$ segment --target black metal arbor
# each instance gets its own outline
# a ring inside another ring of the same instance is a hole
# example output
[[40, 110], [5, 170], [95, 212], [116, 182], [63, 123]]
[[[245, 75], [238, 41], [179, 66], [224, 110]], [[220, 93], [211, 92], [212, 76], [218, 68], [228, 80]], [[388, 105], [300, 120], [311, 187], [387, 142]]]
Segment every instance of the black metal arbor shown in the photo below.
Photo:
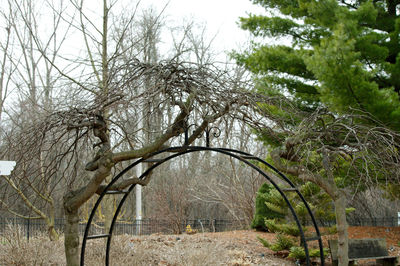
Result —
[[[324, 258], [322, 241], [319, 229], [314, 216], [309, 206], [301, 193], [287, 177], [270, 164], [263, 160], [248, 153], [236, 150], [223, 148], [212, 148], [208, 146], [209, 140], [207, 133], [207, 146], [190, 146], [186, 145], [178, 147], [172, 147], [153, 153], [148, 157], [139, 159], [127, 167], [118, 174], [112, 180], [102, 192], [94, 206], [90, 215], [86, 226], [82, 243], [80, 264], [83, 266], [85, 261], [86, 242], [92, 239], [107, 238], [106, 247], [105, 265], [109, 265], [110, 258], [109, 254], [113, 231], [118, 216], [125, 201], [134, 188], [135, 184], [131, 185], [128, 189], [120, 191], [114, 191], [109, 189], [112, 185], [129, 171], [139, 164], [151, 162], [154, 164], [144, 171], [139, 178], [144, 180], [154, 169], [166, 162], [183, 155], [195, 152], [206, 151], [216, 152], [236, 159], [246, 164], [263, 176], [276, 188], [287, 204], [300, 231], [301, 242], [304, 248], [306, 256], [306, 264], [311, 265], [308, 246], [308, 241], [318, 241], [320, 252], [321, 265], [324, 265]], [[96, 211], [105, 195], [108, 194], [121, 194], [122, 196], [112, 221], [108, 234], [93, 235], [89, 235], [90, 227]], [[285, 193], [296, 193], [306, 207], [315, 231], [315, 236], [306, 238], [304, 234], [304, 230], [294, 209]], [[275, 172], [285, 184], [285, 188], [280, 187], [270, 176], [259, 167], [256, 163], [260, 164]], [[159, 157], [166, 156], [163, 158]]]

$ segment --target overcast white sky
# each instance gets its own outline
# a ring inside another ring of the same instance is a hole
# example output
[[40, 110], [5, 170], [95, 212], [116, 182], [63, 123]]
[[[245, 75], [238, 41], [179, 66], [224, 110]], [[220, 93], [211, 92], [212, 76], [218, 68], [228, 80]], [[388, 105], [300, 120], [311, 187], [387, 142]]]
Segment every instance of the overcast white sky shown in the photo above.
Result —
[[[151, 7], [156, 14], [160, 12], [165, 8], [163, 15], [167, 27], [182, 25], [184, 21], [188, 22], [193, 21], [198, 24], [206, 26], [207, 40], [208, 41], [215, 37], [211, 49], [219, 55], [217, 60], [225, 60], [223, 52], [227, 51], [238, 50], [249, 41], [249, 33], [240, 29], [238, 25], [239, 17], [246, 17], [248, 13], [262, 14], [266, 11], [259, 6], [254, 4], [249, 0], [141, 0], [137, 11], [145, 10]], [[85, 5], [87, 14], [92, 20], [96, 24], [101, 28], [101, 18], [102, 12], [99, 8], [99, 0], [86, 0]], [[81, 39], [78, 32], [77, 38], [81, 41], [74, 40], [67, 45], [75, 52], [82, 48]], [[128, 5], [121, 4], [126, 8], [134, 8], [139, 0], [123, 0], [119, 1]], [[166, 28], [163, 33], [169, 35], [162, 38], [165, 45], [170, 47], [172, 40], [167, 39], [172, 36]], [[118, 13], [118, 7], [114, 12]]]
[[237, 24], [240, 16], [246, 16], [247, 13], [253, 13], [260, 14], [264, 11], [262, 7], [254, 5], [250, 0], [165, 0], [143, 0], [142, 5], [147, 6], [153, 6], [159, 11], [169, 2], [165, 12], [167, 19], [173, 19], [178, 22], [180, 18], [194, 19], [197, 22], [202, 23], [206, 23], [208, 33], [212, 36], [216, 34], [215, 44], [218, 50], [231, 50], [237, 47], [248, 39], [248, 34], [239, 28]]

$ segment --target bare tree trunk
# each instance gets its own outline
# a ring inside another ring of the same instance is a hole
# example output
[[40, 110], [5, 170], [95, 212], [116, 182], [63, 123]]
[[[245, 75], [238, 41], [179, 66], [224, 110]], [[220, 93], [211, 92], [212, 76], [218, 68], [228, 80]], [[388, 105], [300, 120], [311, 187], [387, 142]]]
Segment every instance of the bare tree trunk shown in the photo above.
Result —
[[[101, 68], [102, 76], [100, 85], [102, 90], [102, 96], [104, 97], [109, 95], [109, 77], [108, 54], [108, 21], [109, 9], [107, 5], [107, 0], [103, 0], [103, 20], [102, 53], [102, 64]], [[113, 207], [114, 198], [112, 195], [108, 195], [103, 199], [104, 218], [105, 216], [104, 227], [105, 233], [108, 233], [112, 223], [114, 206]], [[105, 119], [106, 123], [108, 123], [108, 119], [110, 115], [110, 111], [107, 109], [103, 110], [103, 115]], [[112, 176], [108, 175], [105, 179], [106, 185], [112, 181]], [[110, 137], [110, 133], [108, 129], [108, 124], [107, 127], [106, 133], [108, 140]]]
[[[114, 202], [115, 196], [111, 195], [105, 195], [105, 196], [103, 199], [103, 203], [104, 223], [104, 232], [106, 235], [109, 231], [111, 227], [112, 220], [114, 215]], [[107, 184], [109, 184], [112, 180], [112, 176], [110, 175], [106, 177], [105, 182]]]
[[48, 226], [49, 235], [49, 239], [52, 241], [56, 241], [59, 240], [59, 236], [56, 230], [55, 231], [54, 223], [53, 221], [53, 224]]
[[68, 266], [78, 266], [80, 261], [79, 260], [80, 256], [79, 251], [80, 251], [79, 244], [79, 219], [78, 210], [71, 211], [64, 207], [65, 215], [66, 219], [65, 226], [65, 234], [64, 232], [65, 238], [64, 242], [66, 261]]
[[337, 198], [334, 200], [336, 220], [337, 225], [338, 239], [338, 258], [339, 266], [346, 266], [349, 264], [348, 251], [348, 225], [346, 219], [345, 197], [342, 193], [338, 192]]
[[53, 201], [51, 203], [50, 213], [48, 217], [48, 218], [45, 219], [48, 227], [49, 238], [52, 242], [53, 241], [59, 240], [59, 236], [56, 230], [55, 229], [54, 224], [55, 226], [55, 211]]
[[330, 195], [334, 202], [335, 210], [336, 221], [338, 234], [338, 260], [339, 266], [347, 266], [349, 261], [348, 260], [348, 236], [346, 216], [346, 200], [344, 192], [337, 186], [334, 178], [332, 162], [333, 160], [333, 155], [329, 154], [328, 150], [324, 148], [322, 151], [322, 164], [325, 170], [328, 179], [324, 183], [326, 184], [325, 188], [322, 186], [329, 195]]

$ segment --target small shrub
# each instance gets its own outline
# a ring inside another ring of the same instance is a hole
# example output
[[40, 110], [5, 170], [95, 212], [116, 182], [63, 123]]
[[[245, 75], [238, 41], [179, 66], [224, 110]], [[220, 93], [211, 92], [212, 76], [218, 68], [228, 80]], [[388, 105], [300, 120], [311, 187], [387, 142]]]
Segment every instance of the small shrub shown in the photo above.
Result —
[[269, 248], [270, 248], [271, 244], [270, 242], [265, 239], [258, 236], [257, 235], [257, 240], [262, 243], [263, 246]]
[[[267, 219], [266, 218], [265, 223], [268, 228], [270, 232], [277, 233], [284, 233], [291, 236], [296, 236], [296, 237], [300, 235], [300, 230], [295, 223], [288, 223], [290, 224], [284, 223], [280, 223], [275, 219]], [[303, 230], [304, 232], [308, 229], [304, 227], [303, 226]]]
[[[300, 230], [296, 224], [295, 223], [292, 223], [288, 224], [282, 224], [281, 227], [282, 232], [289, 235], [294, 236], [300, 236]], [[303, 232], [306, 231], [307, 228], [304, 227], [303, 230]]]
[[298, 246], [294, 246], [290, 248], [290, 252], [288, 256], [290, 258], [291, 258], [298, 260], [304, 260], [306, 257], [305, 253], [304, 248]]
[[265, 224], [269, 231], [273, 233], [277, 233], [282, 232], [282, 231], [279, 225], [275, 219], [265, 219]]
[[[294, 247], [290, 248], [290, 252], [288, 257], [298, 260], [304, 260], [306, 257], [305, 252], [303, 247], [296, 246], [292, 246]], [[311, 258], [316, 257], [320, 257], [320, 250], [318, 249], [310, 249], [309, 251], [309, 255]], [[328, 255], [329, 249], [325, 248], [324, 248], [324, 255], [325, 257], [327, 253]]]
[[[308, 251], [310, 252], [309, 253], [310, 257], [320, 257], [320, 250], [318, 249], [312, 249]], [[329, 253], [329, 249], [328, 248], [324, 248], [323, 247], [324, 257]]]
[[271, 250], [276, 252], [279, 251], [286, 250], [290, 250], [290, 248], [294, 246], [294, 242], [290, 237], [285, 235], [281, 233], [278, 233], [276, 237], [276, 242], [272, 245], [270, 247]]

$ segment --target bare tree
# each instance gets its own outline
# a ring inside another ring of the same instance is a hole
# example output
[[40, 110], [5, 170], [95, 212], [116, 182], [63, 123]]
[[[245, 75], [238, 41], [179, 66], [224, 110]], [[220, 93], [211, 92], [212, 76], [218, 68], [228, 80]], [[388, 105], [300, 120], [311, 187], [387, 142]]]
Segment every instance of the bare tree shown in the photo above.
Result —
[[160, 219], [167, 222], [168, 226], [172, 233], [178, 234], [182, 233], [182, 224], [184, 224], [189, 217], [190, 210], [193, 206], [191, 199], [191, 192], [190, 190], [192, 185], [191, 178], [189, 178], [187, 171], [176, 169], [168, 171], [162, 171], [149, 189], [150, 191], [148, 200], [151, 200], [153, 206], [147, 213], [149, 217], [156, 219]]
[[[2, 68], [0, 81], [1, 99], [1, 111], [3, 111], [3, 102], [11, 87], [15, 88], [13, 92], [14, 108], [6, 110], [7, 115], [2, 125], [3, 144], [2, 154], [4, 158], [12, 158], [17, 161], [18, 166], [13, 175], [2, 177], [12, 190], [8, 196], [14, 195], [18, 197], [4, 197], [1, 201], [2, 205], [10, 212], [15, 215], [27, 218], [35, 218], [42, 219], [47, 223], [50, 239], [57, 239], [58, 235], [54, 228], [55, 208], [55, 192], [56, 182], [49, 182], [49, 172], [53, 171], [47, 161], [61, 155], [56, 155], [56, 146], [51, 151], [47, 142], [40, 139], [40, 135], [33, 136], [27, 131], [33, 123], [31, 122], [42, 118], [52, 110], [51, 96], [54, 84], [59, 77], [52, 66], [58, 54], [59, 49], [65, 40], [65, 35], [69, 29], [60, 30], [60, 17], [56, 14], [63, 8], [61, 4], [52, 14], [46, 28], [53, 30], [47, 35], [42, 33], [40, 42], [34, 40], [33, 36], [40, 33], [37, 10], [33, 2], [29, 1], [19, 4], [8, 0], [6, 10], [1, 11], [6, 25], [7, 39], [1, 47], [3, 55]], [[18, 198], [21, 199], [25, 208], [18, 207]], [[28, 143], [27, 136], [31, 137], [31, 141], [37, 141]], [[37, 46], [40, 47], [41, 52], [38, 52]], [[56, 39], [54, 32], [59, 34]], [[29, 29], [25, 26], [29, 24]]]
[[9, 5], [8, 10], [1, 10], [0, 13], [3, 18], [2, 19], [5, 26], [4, 29], [4, 36], [6, 36], [4, 40], [0, 45], [1, 50], [0, 83], [0, 121], [1, 121], [3, 109], [4, 109], [4, 103], [7, 96], [9, 92], [9, 86], [11, 79], [11, 74], [15, 70], [15, 66], [12, 65], [9, 59], [11, 52], [12, 54], [12, 49], [11, 45], [13, 40], [11, 32], [12, 28], [12, 22], [14, 14], [10, 6]]
[[[41, 132], [42, 138], [69, 132], [68, 142], [73, 147], [81, 147], [81, 142], [94, 138], [98, 141], [92, 145], [98, 150], [91, 160], [87, 163], [85, 169], [91, 173], [85, 183], [80, 187], [76, 187], [77, 183], [73, 182], [67, 185], [67, 190], [64, 197], [64, 207], [66, 219], [65, 236], [65, 244], [67, 261], [68, 265], [77, 265], [79, 257], [78, 249], [79, 245], [78, 224], [79, 220], [78, 209], [95, 194], [101, 192], [104, 188], [103, 182], [111, 175], [111, 171], [114, 166], [124, 161], [142, 157], [160, 149], [172, 138], [179, 136], [187, 126], [186, 121], [190, 114], [195, 110], [201, 113], [199, 106], [208, 106], [207, 113], [203, 113], [199, 124], [189, 139], [190, 144], [210, 124], [228, 112], [232, 107], [248, 103], [250, 95], [234, 89], [237, 81], [232, 79], [225, 73], [211, 67], [207, 68], [193, 64], [185, 64], [174, 62], [164, 62], [155, 64], [143, 63], [133, 57], [126, 63], [118, 63], [112, 55], [120, 55], [121, 49], [118, 41], [114, 52], [109, 53], [108, 22], [110, 11], [110, 5], [104, 0], [103, 7], [102, 30], [98, 30], [102, 40], [94, 43], [99, 45], [98, 63], [93, 49], [94, 45], [89, 44], [90, 35], [85, 26], [86, 20], [82, 5], [77, 5], [80, 19], [80, 31], [84, 34], [88, 57], [88, 64], [92, 69], [92, 79], [95, 84], [85, 83], [71, 77], [69, 73], [59, 72], [81, 90], [76, 92], [81, 95], [86, 101], [75, 102], [72, 107], [52, 113], [43, 122], [36, 124], [32, 132]], [[159, 135], [143, 146], [136, 146], [128, 150], [120, 150], [121, 146], [113, 148], [113, 131], [120, 135], [122, 131], [118, 124], [114, 124], [114, 115], [118, 109], [130, 106], [140, 109], [154, 99], [160, 102], [170, 102], [172, 109], [172, 120], [170, 125], [163, 126]], [[132, 184], [146, 185], [150, 180], [140, 180], [133, 177], [113, 186], [113, 190], [120, 190]], [[150, 78], [154, 81], [153, 85], [144, 92], [134, 90], [137, 86], [141, 86]], [[64, 154], [73, 158], [75, 150], [73, 149]], [[59, 138], [60, 145], [67, 145], [65, 139]]]
[[195, 198], [201, 202], [221, 204], [229, 212], [229, 217], [234, 219], [240, 223], [243, 228], [248, 228], [254, 216], [255, 201], [255, 197], [258, 189], [263, 182], [265, 182], [264, 178], [250, 169], [239, 163], [234, 159], [215, 155], [213, 159], [214, 162], [209, 169], [204, 169], [203, 174], [199, 173], [198, 181], [192, 187], [192, 193]]
[[[330, 112], [323, 108], [319, 108], [314, 112], [296, 109], [295, 103], [292, 105], [288, 102], [279, 106], [289, 115], [283, 118], [275, 115], [271, 109], [265, 108], [262, 115], [270, 123], [263, 123], [259, 120], [252, 118], [253, 125], [258, 127], [260, 131], [269, 138], [269, 142], [281, 143], [271, 153], [270, 157], [274, 166], [283, 172], [298, 178], [303, 181], [310, 181], [318, 185], [331, 197], [334, 202], [339, 241], [339, 250], [344, 253], [347, 249], [348, 241], [346, 214], [346, 191], [362, 191], [372, 187], [399, 183], [400, 173], [397, 166], [400, 160], [399, 151], [399, 134], [387, 128], [369, 114], [356, 110], [351, 114], [341, 116]], [[292, 119], [294, 125], [301, 121], [297, 126], [283, 126], [280, 119]]]
[[[228, 114], [233, 118], [251, 116], [251, 107], [257, 107], [257, 101], [276, 102], [280, 99], [264, 98], [245, 91], [247, 83], [214, 66], [210, 62], [204, 63], [201, 58], [205, 58], [203, 53], [198, 54], [201, 62], [191, 63], [181, 63], [175, 55], [169, 60], [156, 60], [154, 46], [156, 39], [152, 34], [143, 36], [145, 51], [138, 51], [135, 46], [143, 47], [132, 39], [128, 39], [136, 9], [129, 17], [119, 20], [124, 22], [117, 27], [110, 26], [109, 22], [113, 17], [112, 8], [116, 3], [103, 0], [101, 21], [92, 20], [83, 1], [70, 1], [68, 6], [60, 9], [49, 6], [55, 15], [56, 21], [62, 21], [68, 27], [79, 33], [83, 42], [83, 49], [74, 57], [59, 53], [60, 47], [56, 45], [50, 48], [29, 19], [30, 15], [25, 13], [23, 7], [17, 1], [13, 2], [27, 30], [27, 35], [30, 45], [49, 69], [49, 88], [57, 88], [57, 98], [49, 98], [47, 102], [52, 102], [52, 108], [37, 108], [43, 112], [24, 126], [17, 140], [19, 152], [16, 156], [21, 163], [16, 173], [29, 172], [33, 184], [42, 178], [44, 185], [39, 189], [45, 202], [52, 201], [45, 197], [58, 189], [63, 189], [63, 207], [66, 219], [65, 232], [65, 251], [68, 265], [79, 265], [79, 238], [78, 229], [80, 208], [96, 194], [101, 193], [113, 171], [124, 162], [144, 157], [167, 146], [178, 138], [191, 125], [192, 119], [196, 119], [196, 125], [191, 128], [189, 139], [189, 145], [209, 126]], [[133, 184], [148, 185], [151, 175], [141, 181], [133, 175], [112, 186], [114, 190], [121, 190]], [[151, 120], [146, 120], [147, 126], [140, 127], [138, 121], [149, 115], [151, 119], [155, 119], [157, 128], [150, 127]], [[137, 135], [143, 129], [153, 133], [147, 135], [145, 141]], [[33, 99], [37, 99], [35, 88], [27, 86]], [[151, 21], [146, 30], [158, 25]], [[22, 167], [30, 159], [33, 166]], [[58, 31], [55, 27], [52, 37], [57, 36]], [[110, 27], [119, 29], [111, 34]], [[145, 60], [140, 59], [139, 54], [145, 54]], [[83, 170], [82, 159], [87, 161]], [[32, 63], [36, 57], [31, 57], [28, 61]], [[144, 117], [143, 110], [149, 111]], [[28, 84], [35, 84], [31, 79]]]

